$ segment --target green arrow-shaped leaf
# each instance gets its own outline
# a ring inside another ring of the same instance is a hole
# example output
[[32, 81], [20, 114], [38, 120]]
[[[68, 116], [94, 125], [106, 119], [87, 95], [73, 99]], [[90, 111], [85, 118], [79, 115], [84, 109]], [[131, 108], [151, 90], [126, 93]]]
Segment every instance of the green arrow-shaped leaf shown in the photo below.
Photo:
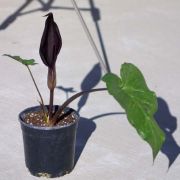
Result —
[[120, 75], [121, 77], [111, 73], [106, 74], [103, 78], [103, 80], [106, 84], [109, 92], [119, 103], [125, 110], [129, 121], [135, 128], [140, 136], [146, 141], [148, 142], [152, 149], [153, 153], [153, 160], [161, 148], [163, 143], [165, 139], [165, 136], [163, 132], [159, 127], [154, 118], [154, 114], [157, 110], [157, 99], [155, 93], [149, 90], [147, 86], [144, 78], [142, 74], [138, 68], [132, 64], [128, 63], [124, 63], [121, 68]]
[[23, 64], [24, 65], [28, 66], [29, 65], [33, 65], [38, 64], [34, 62], [36, 61], [34, 59], [30, 59], [26, 60], [28, 59], [23, 59], [19, 56], [13, 56], [8, 54], [4, 54], [4, 56], [7, 56]]

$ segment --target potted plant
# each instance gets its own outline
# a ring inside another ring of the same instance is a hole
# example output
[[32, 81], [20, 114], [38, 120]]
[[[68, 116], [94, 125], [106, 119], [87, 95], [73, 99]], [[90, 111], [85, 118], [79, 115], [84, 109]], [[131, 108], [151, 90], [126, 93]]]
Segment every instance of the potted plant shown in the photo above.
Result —
[[48, 68], [47, 82], [50, 94], [49, 104], [45, 105], [43, 98], [36, 83], [35, 79], [31, 71], [30, 67], [36, 64], [35, 59], [24, 59], [19, 56], [14, 56], [6, 54], [5, 55], [19, 62], [25, 66], [29, 72], [40, 98], [39, 106], [27, 108], [19, 114], [19, 120], [21, 125], [23, 137], [24, 145], [25, 159], [26, 165], [32, 175], [38, 176], [55, 177], [61, 176], [72, 171], [74, 164], [75, 148], [76, 132], [78, 124], [79, 114], [75, 111], [67, 106], [75, 99], [84, 94], [99, 91], [108, 91], [110, 95], [112, 95], [124, 109], [127, 115], [127, 118], [132, 126], [136, 129], [139, 135], [151, 146], [154, 160], [155, 158], [161, 148], [165, 138], [164, 134], [157, 124], [153, 116], [157, 109], [157, 99], [155, 93], [148, 88], [142, 73], [135, 65], [128, 63], [121, 64], [120, 77], [112, 73], [105, 74], [102, 79], [108, 88], [91, 89], [75, 94], [59, 106], [53, 104], [54, 94], [54, 89], [56, 86], [56, 60], [61, 48], [62, 44], [61, 36], [57, 25], [54, 21], [52, 13], [48, 13], [40, 45], [39, 53], [43, 62]]

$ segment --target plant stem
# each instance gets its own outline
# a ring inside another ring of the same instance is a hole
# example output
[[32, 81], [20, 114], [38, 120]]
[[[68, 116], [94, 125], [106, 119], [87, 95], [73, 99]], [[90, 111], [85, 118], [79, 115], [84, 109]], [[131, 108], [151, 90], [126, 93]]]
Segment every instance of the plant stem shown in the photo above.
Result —
[[54, 90], [56, 86], [56, 71], [55, 64], [53, 68], [48, 68], [48, 74], [47, 81], [48, 87], [50, 91], [49, 106], [49, 113], [48, 111], [49, 119], [51, 120], [53, 112], [52, 113], [53, 109], [53, 105], [54, 95]]
[[80, 92], [72, 96], [62, 104], [63, 105], [59, 107], [59, 108], [52, 119], [51, 124], [52, 125], [56, 124], [57, 123], [57, 119], [60, 114], [61, 116], [61, 114], [64, 109], [65, 108], [74, 100], [79, 97], [85, 94], [98, 91], [104, 91], [108, 89], [106, 88], [100, 88], [96, 89], [93, 89]]
[[41, 102], [43, 108], [42, 108], [44, 115], [46, 115], [45, 111], [46, 113], [45, 108], [45, 107], [43, 99], [38, 87], [32, 73], [28, 65], [26, 65], [27, 68], [29, 72], [35, 86], [40, 98]]
[[52, 89], [51, 91], [50, 89], [50, 93], [49, 106], [49, 120], [52, 116], [53, 102], [54, 96], [54, 89]]

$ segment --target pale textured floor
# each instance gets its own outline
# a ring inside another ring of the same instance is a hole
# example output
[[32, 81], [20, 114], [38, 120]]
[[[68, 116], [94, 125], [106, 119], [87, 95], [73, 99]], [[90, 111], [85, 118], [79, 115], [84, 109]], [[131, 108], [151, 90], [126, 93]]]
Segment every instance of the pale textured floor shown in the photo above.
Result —
[[[83, 151], [72, 173], [61, 178], [65, 180], [180, 180], [180, 130], [179, 126], [180, 110], [180, 95], [179, 91], [180, 69], [180, 0], [117, 0], [94, 0], [95, 5], [99, 10], [101, 14], [101, 18], [98, 23], [104, 43], [105, 52], [106, 52], [111, 69], [115, 73], [119, 73], [120, 64], [124, 62], [131, 62], [137, 65], [143, 72], [150, 88], [156, 92], [159, 98], [159, 110], [156, 116], [167, 136], [167, 140], [163, 149], [159, 154], [153, 166], [151, 148], [139, 138], [135, 131], [129, 124], [124, 114], [108, 115], [97, 118], [92, 117], [108, 113], [123, 112], [117, 103], [106, 93], [101, 93], [91, 94], [85, 104], [80, 111], [82, 117], [83, 127], [87, 127], [84, 131], [80, 130], [79, 134], [83, 140], [83, 143], [87, 142]], [[23, 66], [9, 60], [5, 57], [0, 57], [0, 123], [0, 180], [30, 180], [39, 179], [30, 175], [24, 166], [24, 161], [21, 131], [17, 118], [18, 113], [26, 107], [37, 105], [37, 101], [38, 97], [36, 93], [27, 71]], [[71, 87], [78, 91], [86, 87], [104, 87], [103, 82], [99, 82], [99, 79], [94, 79], [93, 73], [97, 73], [97, 78], [100, 73], [98, 66], [95, 66], [98, 62], [74, 11], [63, 9], [55, 9], [50, 11], [52, 11], [60, 28], [63, 39], [63, 48], [57, 62], [57, 74], [58, 80], [57, 85], [67, 88]], [[29, 58], [35, 58], [40, 64], [32, 69], [46, 102], [48, 102], [48, 91], [46, 85], [46, 76], [47, 70], [42, 64], [38, 54], [39, 43], [44, 26], [45, 18], [41, 17], [48, 12], [38, 11], [17, 17], [17, 19], [13, 19], [16, 11], [25, 1], [21, 0], [0, 0], [0, 54], [8, 53]], [[98, 37], [96, 28], [90, 11], [82, 11], [83, 15], [101, 53], [102, 52]], [[70, 0], [55, 0], [52, 6], [67, 7], [72, 7]], [[61, 90], [57, 89], [55, 102], [59, 104], [66, 99], [66, 94]], [[29, 11], [34, 9], [41, 8], [39, 1], [33, 0], [22, 12]], [[90, 6], [89, 0], [77, 0], [79, 7], [88, 9]], [[71, 104], [73, 108], [78, 109], [78, 100]], [[168, 169], [169, 159], [173, 162], [169, 170]], [[89, 83], [83, 83], [85, 77]]]

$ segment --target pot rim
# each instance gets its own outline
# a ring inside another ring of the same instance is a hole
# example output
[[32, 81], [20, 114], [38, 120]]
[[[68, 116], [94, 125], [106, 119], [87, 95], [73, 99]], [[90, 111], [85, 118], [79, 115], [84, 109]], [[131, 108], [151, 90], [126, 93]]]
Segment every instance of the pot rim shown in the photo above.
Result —
[[[75, 116], [74, 119], [76, 120], [72, 123], [67, 125], [61, 126], [44, 127], [40, 126], [36, 126], [28, 124], [23, 121], [23, 117], [22, 116], [29, 111], [32, 112], [34, 108], [35, 109], [39, 109], [41, 107], [39, 106], [31, 106], [33, 107], [29, 107], [20, 112], [18, 116], [18, 119], [20, 123], [29, 128], [41, 130], [51, 131], [50, 130], [62, 129], [72, 126], [78, 122], [80, 116], [79, 116], [78, 112], [73, 109], [69, 107], [66, 107], [65, 110], [69, 110], [72, 109]], [[59, 108], [59, 105], [55, 105], [52, 107], [56, 107], [58, 106]]]

